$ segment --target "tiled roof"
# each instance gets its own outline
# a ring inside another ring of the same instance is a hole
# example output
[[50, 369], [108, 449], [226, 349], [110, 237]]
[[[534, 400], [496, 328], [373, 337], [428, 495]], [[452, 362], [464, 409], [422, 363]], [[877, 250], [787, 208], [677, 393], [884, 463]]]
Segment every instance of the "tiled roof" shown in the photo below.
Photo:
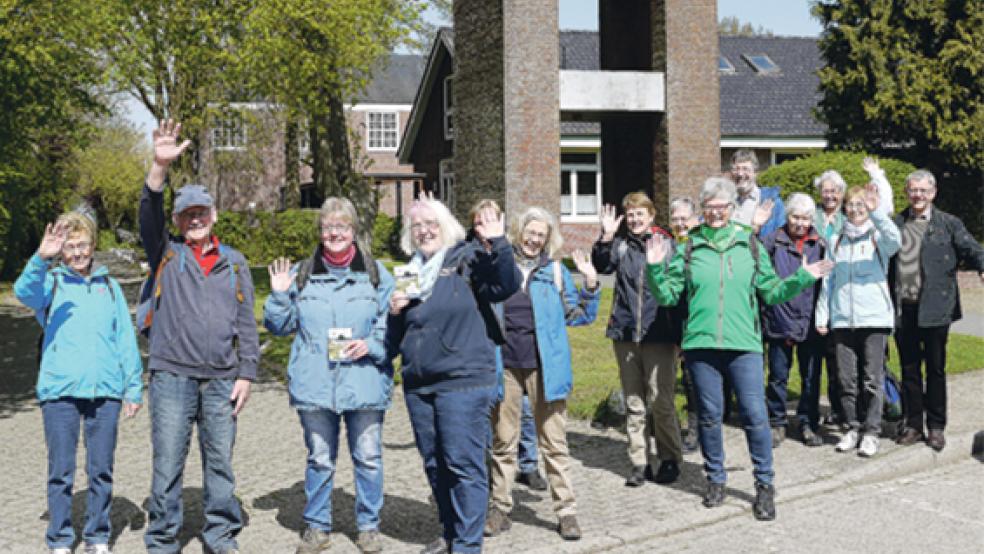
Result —
[[364, 92], [358, 96], [357, 103], [394, 104], [412, 104], [425, 67], [426, 57], [418, 55], [404, 54], [393, 54], [383, 60], [373, 73], [373, 77]]

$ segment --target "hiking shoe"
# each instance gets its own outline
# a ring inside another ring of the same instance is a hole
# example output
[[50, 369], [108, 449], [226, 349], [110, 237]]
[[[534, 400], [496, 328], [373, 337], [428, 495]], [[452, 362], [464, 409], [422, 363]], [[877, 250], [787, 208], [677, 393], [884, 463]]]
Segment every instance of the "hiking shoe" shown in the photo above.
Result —
[[366, 531], [360, 531], [358, 535], [357, 543], [356, 543], [361, 552], [366, 553], [377, 553], [383, 550], [381, 539], [381, 536], [378, 530], [370, 530]]
[[715, 483], [709, 482], [705, 491], [702, 502], [703, 505], [708, 508], [714, 508], [722, 505], [724, 501], [724, 484], [720, 483]]
[[786, 435], [786, 431], [785, 427], [779, 426], [775, 427], [772, 427], [771, 431], [772, 443], [772, 449], [777, 448], [784, 440]]
[[511, 527], [511, 522], [507, 513], [493, 506], [488, 509], [484, 530], [484, 536], [489, 537], [494, 537], [505, 531], [508, 531]]
[[580, 540], [581, 536], [581, 530], [574, 515], [566, 515], [559, 518], [558, 528], [558, 532], [563, 539], [570, 541]]
[[682, 446], [683, 452], [687, 454], [697, 452], [699, 448], [699, 438], [696, 429], [688, 429], [683, 433], [682, 440]]
[[854, 449], [858, 444], [859, 435], [857, 431], [852, 429], [847, 431], [835, 447], [838, 452], [845, 452]]
[[644, 484], [645, 478], [646, 466], [642, 465], [638, 466], [633, 466], [631, 473], [625, 482], [625, 486], [632, 487], [638, 487]]
[[84, 554], [112, 554], [108, 544], [92, 544], [87, 546], [83, 549]]
[[803, 444], [809, 447], [817, 447], [823, 445], [823, 440], [821, 436], [808, 427], [804, 426], [801, 431], [801, 436]]
[[757, 493], [753, 505], [753, 511], [755, 518], [761, 521], [769, 521], [774, 520], [776, 516], [776, 512], [774, 500], [775, 496], [775, 488], [771, 485], [757, 482], [755, 486]]
[[872, 457], [878, 452], [879, 440], [876, 435], [869, 434], [865, 434], [862, 438], [859, 448], [858, 454], [863, 457]]
[[326, 550], [330, 545], [331, 539], [330, 532], [309, 527], [303, 531], [300, 543], [295, 550], [295, 554], [315, 554]]
[[927, 441], [927, 445], [937, 452], [941, 451], [945, 446], [946, 443], [943, 430], [930, 429]]
[[538, 471], [535, 470], [530, 472], [522, 472], [517, 475], [516, 482], [523, 484], [532, 490], [541, 491], [547, 490], [548, 484], [546, 480], [540, 475]]
[[922, 431], [910, 427], [906, 427], [895, 440], [896, 443], [902, 446], [908, 446], [925, 440], [925, 436]]
[[448, 554], [449, 550], [446, 541], [443, 537], [439, 537], [424, 547], [420, 552], [420, 554]]
[[661, 462], [654, 478], [654, 482], [658, 484], [667, 484], [675, 482], [680, 477], [680, 471], [678, 463], [674, 460], [665, 460]]

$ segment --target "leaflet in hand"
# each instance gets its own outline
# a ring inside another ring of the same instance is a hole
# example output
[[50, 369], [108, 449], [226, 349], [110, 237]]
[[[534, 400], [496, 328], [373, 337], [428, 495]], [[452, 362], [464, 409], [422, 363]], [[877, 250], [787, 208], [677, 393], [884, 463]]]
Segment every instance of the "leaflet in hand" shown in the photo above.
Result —
[[352, 328], [329, 328], [328, 333], [328, 358], [332, 361], [348, 361], [349, 359], [344, 352], [346, 348], [352, 340]]
[[394, 267], [395, 289], [406, 294], [409, 299], [418, 298], [420, 294], [419, 279], [419, 275], [416, 268], [410, 265], [403, 265]]

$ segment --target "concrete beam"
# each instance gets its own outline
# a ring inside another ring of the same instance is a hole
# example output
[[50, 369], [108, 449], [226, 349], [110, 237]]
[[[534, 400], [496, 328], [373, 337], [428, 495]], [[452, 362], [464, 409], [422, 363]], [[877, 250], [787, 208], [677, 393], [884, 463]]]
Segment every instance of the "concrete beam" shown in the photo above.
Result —
[[600, 71], [560, 70], [560, 111], [599, 112], [665, 112], [665, 80], [663, 72], [639, 71]]

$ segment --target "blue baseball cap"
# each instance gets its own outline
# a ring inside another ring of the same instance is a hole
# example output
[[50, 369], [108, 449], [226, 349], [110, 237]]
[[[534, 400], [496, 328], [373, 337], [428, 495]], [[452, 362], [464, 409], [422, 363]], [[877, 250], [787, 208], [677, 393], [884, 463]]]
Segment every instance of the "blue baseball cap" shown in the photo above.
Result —
[[178, 214], [191, 207], [195, 206], [214, 207], [214, 202], [208, 191], [204, 186], [197, 184], [188, 184], [177, 190], [174, 203], [174, 213]]

